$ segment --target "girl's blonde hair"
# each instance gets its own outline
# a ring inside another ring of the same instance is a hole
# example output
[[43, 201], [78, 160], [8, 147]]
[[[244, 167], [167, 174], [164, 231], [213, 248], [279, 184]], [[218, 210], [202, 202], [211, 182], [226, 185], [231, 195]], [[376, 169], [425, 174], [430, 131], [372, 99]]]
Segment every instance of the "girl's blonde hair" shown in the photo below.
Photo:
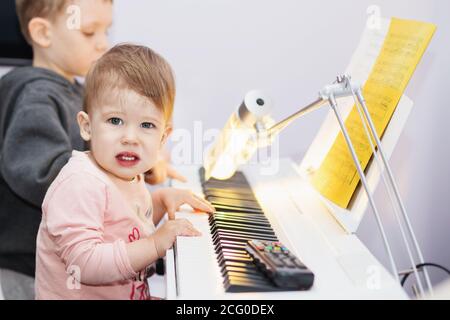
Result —
[[170, 66], [165, 59], [148, 47], [129, 44], [122, 44], [114, 47], [95, 63], [86, 77], [84, 106], [84, 110], [88, 113], [95, 107], [101, 106], [101, 100], [105, 95], [111, 94], [111, 90], [118, 89], [129, 89], [150, 100], [154, 103], [156, 107], [163, 111], [166, 122], [170, 122], [172, 117], [175, 95], [175, 82], [172, 70]]

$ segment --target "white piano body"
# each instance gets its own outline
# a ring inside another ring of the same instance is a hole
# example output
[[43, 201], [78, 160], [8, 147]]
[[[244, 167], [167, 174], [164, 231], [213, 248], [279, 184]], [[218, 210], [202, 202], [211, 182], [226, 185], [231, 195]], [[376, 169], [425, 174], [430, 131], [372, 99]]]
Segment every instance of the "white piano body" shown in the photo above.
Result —
[[[226, 293], [223, 284], [223, 278], [218, 265], [210, 231], [207, 214], [195, 213], [187, 208], [178, 213], [176, 217], [189, 219], [198, 230], [202, 232], [202, 237], [178, 237], [175, 247], [168, 251], [166, 259], [166, 291], [167, 299], [184, 299], [191, 300], [214, 299], [235, 300], [260, 299], [409, 299], [402, 288], [355, 235], [346, 233], [321, 202], [318, 196], [299, 175], [294, 165], [290, 160], [285, 159], [280, 162], [279, 174], [268, 176], [261, 175], [258, 167], [254, 165], [246, 167], [242, 170], [248, 179], [258, 200], [280, 241], [302, 260], [315, 275], [315, 281], [311, 290], [303, 291], [236, 293]], [[190, 181], [186, 184], [175, 183], [174, 187], [189, 188], [198, 194], [202, 194], [198, 171], [199, 167], [187, 166], [178, 168]]]

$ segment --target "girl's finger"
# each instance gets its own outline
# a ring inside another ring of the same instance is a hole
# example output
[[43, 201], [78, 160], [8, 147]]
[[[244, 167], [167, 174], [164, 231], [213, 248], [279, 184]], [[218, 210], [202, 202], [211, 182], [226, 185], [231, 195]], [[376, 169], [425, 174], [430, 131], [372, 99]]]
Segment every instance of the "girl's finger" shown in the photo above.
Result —
[[192, 236], [201, 236], [202, 234], [202, 233], [193, 227], [193, 228], [190, 229]]
[[188, 197], [186, 202], [191, 206], [192, 206], [192, 208], [201, 210], [205, 212], [214, 212], [214, 208], [210, 205], [201, 200], [196, 198], [196, 197], [191, 196], [189, 197]]
[[215, 210], [215, 208], [211, 205], [212, 204], [203, 198], [193, 193], [192, 194], [193, 197], [201, 202], [207, 206], [208, 206], [209, 210], [208, 212], [214, 212]]
[[186, 226], [183, 230], [182, 234], [184, 235], [182, 236], [199, 236], [203, 235], [192, 226]]
[[175, 216], [176, 210], [174, 207], [171, 207], [167, 209], [168, 216], [169, 220], [175, 220]]

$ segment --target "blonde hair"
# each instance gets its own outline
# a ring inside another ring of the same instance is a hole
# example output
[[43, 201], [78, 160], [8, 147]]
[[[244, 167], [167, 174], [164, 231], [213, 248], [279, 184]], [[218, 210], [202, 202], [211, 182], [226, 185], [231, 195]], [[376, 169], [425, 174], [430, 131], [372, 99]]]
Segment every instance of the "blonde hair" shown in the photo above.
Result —
[[59, 13], [63, 10], [66, 4], [70, 0], [16, 0], [16, 10], [21, 30], [26, 40], [31, 44], [31, 37], [28, 28], [29, 23], [32, 19], [37, 17], [46, 18], [53, 18]]
[[129, 44], [116, 45], [111, 49], [96, 62], [89, 72], [86, 78], [85, 88], [84, 109], [88, 114], [94, 107], [99, 105], [99, 100], [104, 97], [107, 90], [120, 89], [129, 89], [148, 99], [154, 103], [157, 108], [163, 111], [166, 122], [170, 122], [172, 117], [175, 95], [175, 82], [173, 73], [171, 68], [165, 59], [148, 47]]
[[[72, 0], [15, 0], [16, 7], [16, 11], [22, 33], [29, 44], [32, 44], [32, 40], [29, 31], [28, 26], [31, 20], [37, 17], [51, 19], [55, 19], [57, 15], [61, 13], [65, 7], [67, 3]], [[107, 0], [112, 3], [114, 0]]]

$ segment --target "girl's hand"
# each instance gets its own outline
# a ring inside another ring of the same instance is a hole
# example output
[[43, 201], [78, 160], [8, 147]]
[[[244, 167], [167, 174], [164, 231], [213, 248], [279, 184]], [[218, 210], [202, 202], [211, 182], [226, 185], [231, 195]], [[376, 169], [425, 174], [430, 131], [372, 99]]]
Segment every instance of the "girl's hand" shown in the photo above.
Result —
[[166, 222], [155, 232], [153, 236], [158, 256], [161, 257], [165, 256], [167, 250], [171, 248], [176, 239], [177, 236], [186, 236], [188, 237], [201, 236], [201, 233], [195, 229], [191, 222], [185, 219], [178, 219], [176, 220], [171, 220]]
[[193, 209], [197, 209], [206, 212], [211, 213], [215, 211], [214, 207], [207, 201], [196, 195], [189, 190], [185, 190], [172, 188], [167, 188], [165, 189], [161, 189], [157, 191], [159, 194], [161, 203], [165, 208], [168, 214], [169, 220], [174, 220], [176, 211], [178, 210], [181, 205], [186, 204], [190, 205]]

